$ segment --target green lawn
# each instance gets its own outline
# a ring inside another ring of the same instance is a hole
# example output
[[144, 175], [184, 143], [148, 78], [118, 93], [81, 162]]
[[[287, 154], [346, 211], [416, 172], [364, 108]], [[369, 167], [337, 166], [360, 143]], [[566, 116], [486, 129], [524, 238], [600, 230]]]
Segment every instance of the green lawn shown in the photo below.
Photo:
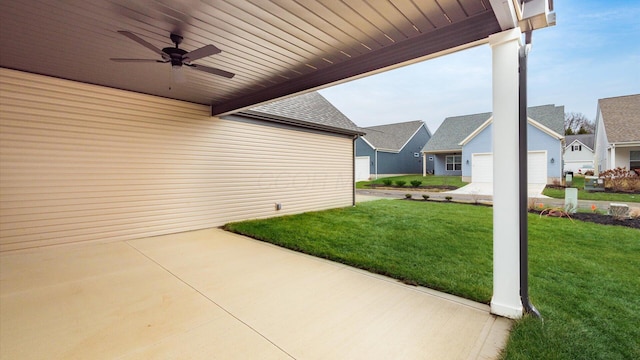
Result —
[[384, 185], [383, 180], [386, 179], [393, 181], [394, 186], [396, 181], [405, 181], [406, 183], [404, 187], [411, 188], [411, 181], [417, 180], [422, 182], [421, 186], [433, 185], [438, 186], [444, 185], [453, 186], [457, 188], [468, 184], [461, 181], [461, 176], [452, 176], [430, 175], [425, 176], [419, 175], [407, 175], [403, 176], [380, 178], [376, 180], [356, 182], [356, 189], [369, 189], [371, 184]]
[[[609, 201], [632, 202], [640, 202], [640, 194], [626, 194], [602, 192], [590, 192], [584, 190], [584, 177], [580, 176], [577, 176], [573, 178], [571, 186], [578, 189], [578, 199], [583, 200]], [[553, 198], [564, 199], [565, 195], [565, 190], [546, 187], [542, 194]]]
[[[544, 316], [544, 323], [528, 316], [516, 322], [503, 355], [507, 359], [640, 359], [640, 230], [529, 215], [530, 240], [530, 293], [532, 301]], [[355, 207], [238, 223], [228, 224], [227, 229], [296, 250], [337, 261], [400, 279], [408, 283], [419, 284], [488, 304], [492, 291], [492, 208], [461, 204], [390, 200], [360, 203]]]

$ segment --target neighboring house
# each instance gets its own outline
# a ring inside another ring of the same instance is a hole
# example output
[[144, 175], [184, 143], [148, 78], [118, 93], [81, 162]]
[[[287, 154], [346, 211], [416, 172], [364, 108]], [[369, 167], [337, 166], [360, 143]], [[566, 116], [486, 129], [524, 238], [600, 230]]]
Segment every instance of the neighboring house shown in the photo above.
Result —
[[368, 158], [370, 176], [376, 178], [383, 176], [406, 174], [420, 174], [423, 169], [423, 161], [420, 155], [421, 150], [431, 137], [431, 133], [423, 121], [412, 121], [362, 128], [366, 134], [356, 139], [356, 156], [360, 159]]
[[565, 144], [563, 156], [564, 166], [564, 172], [570, 172], [579, 173], [581, 169], [594, 167], [594, 150], [595, 134], [582, 134], [578, 135], [565, 135]]
[[2, 180], [0, 184], [2, 221], [0, 251], [86, 241], [116, 241], [214, 227], [233, 221], [354, 205], [354, 138], [362, 132], [318, 93], [313, 92], [264, 105], [223, 117], [212, 117], [209, 106], [1, 68], [2, 105], [0, 111], [0, 162], [2, 166]]
[[640, 94], [599, 99], [596, 117], [595, 146], [595, 167], [599, 172], [618, 167], [623, 167], [634, 170], [640, 174]]
[[[424, 161], [434, 161], [434, 175], [460, 175], [465, 182], [493, 182], [492, 131], [492, 124], [493, 118], [490, 112], [463, 116], [449, 117], [444, 121], [422, 151]], [[549, 183], [562, 178], [562, 155], [564, 124], [564, 106], [545, 105], [528, 108], [528, 156], [529, 183]]]

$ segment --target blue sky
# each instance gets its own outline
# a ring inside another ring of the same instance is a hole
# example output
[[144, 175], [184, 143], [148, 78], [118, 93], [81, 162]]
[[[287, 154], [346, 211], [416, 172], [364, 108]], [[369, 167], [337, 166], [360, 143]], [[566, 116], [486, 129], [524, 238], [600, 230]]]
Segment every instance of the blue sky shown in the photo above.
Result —
[[[534, 31], [528, 63], [528, 100], [530, 106], [549, 104], [565, 105], [565, 112], [581, 112], [591, 120], [595, 119], [598, 99], [640, 93], [640, 1], [555, 0], [554, 4], [557, 17], [557, 26]], [[360, 127], [423, 119], [433, 133], [446, 117], [491, 111], [491, 50], [487, 44], [474, 48], [331, 87], [319, 92]]]

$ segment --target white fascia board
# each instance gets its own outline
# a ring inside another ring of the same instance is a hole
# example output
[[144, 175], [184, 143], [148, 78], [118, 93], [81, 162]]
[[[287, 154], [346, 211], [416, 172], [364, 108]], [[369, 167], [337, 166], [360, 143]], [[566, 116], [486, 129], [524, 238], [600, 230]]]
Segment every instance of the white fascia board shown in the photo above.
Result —
[[[399, 152], [403, 150], [404, 148], [412, 139], [417, 133], [420, 129], [421, 127], [425, 126], [424, 122], [422, 122], [422, 123], [414, 132], [408, 139], [401, 147], [398, 151]], [[427, 130], [428, 132], [428, 129]]]
[[616, 147], [631, 147], [640, 146], [640, 141], [629, 141], [625, 142], [618, 142], [610, 143], [610, 146]]
[[565, 146], [565, 149], [567, 149], [571, 146], [576, 143], [578, 143], [589, 150], [593, 152], [594, 150], [589, 147], [580, 141], [581, 140], [576, 139], [571, 143]]
[[492, 116], [488, 119], [470, 134], [457, 145], [463, 146], [465, 145], [481, 132], [492, 123], [493, 119], [493, 116]]
[[368, 145], [373, 149], [376, 150], [375, 146], [374, 146], [363, 136], [361, 136], [361, 139]]
[[540, 130], [557, 139], [560, 140], [564, 139], [564, 135], [559, 134], [542, 124], [536, 121], [529, 117], [528, 118], [528, 123], [532, 125]]
[[493, 11], [500, 26], [502, 30], [506, 30], [515, 28], [518, 24], [518, 19], [513, 1], [514, 0], [489, 0]]
[[[464, 146], [475, 137], [479, 134], [487, 127], [493, 122], [493, 115], [457, 145]], [[534, 126], [549, 135], [559, 140], [563, 140], [564, 136], [559, 134], [556, 132], [536, 121], [528, 117], [528, 123]]]
[[460, 154], [462, 153], [462, 149], [448, 149], [444, 150], [429, 150], [431, 151], [426, 150], [422, 150], [421, 152], [427, 154]]
[[401, 151], [390, 149], [383, 149], [381, 148], [376, 150], [379, 152], [394, 153], [398, 153]]

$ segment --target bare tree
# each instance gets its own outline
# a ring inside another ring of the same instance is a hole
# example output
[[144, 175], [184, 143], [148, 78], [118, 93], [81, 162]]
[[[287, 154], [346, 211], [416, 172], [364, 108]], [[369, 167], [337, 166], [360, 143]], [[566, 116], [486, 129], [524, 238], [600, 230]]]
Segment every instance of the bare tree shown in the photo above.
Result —
[[582, 134], [590, 134], [594, 133], [595, 129], [595, 123], [589, 120], [584, 114], [580, 113], [575, 113], [565, 113], [564, 125], [565, 131], [565, 135]]

